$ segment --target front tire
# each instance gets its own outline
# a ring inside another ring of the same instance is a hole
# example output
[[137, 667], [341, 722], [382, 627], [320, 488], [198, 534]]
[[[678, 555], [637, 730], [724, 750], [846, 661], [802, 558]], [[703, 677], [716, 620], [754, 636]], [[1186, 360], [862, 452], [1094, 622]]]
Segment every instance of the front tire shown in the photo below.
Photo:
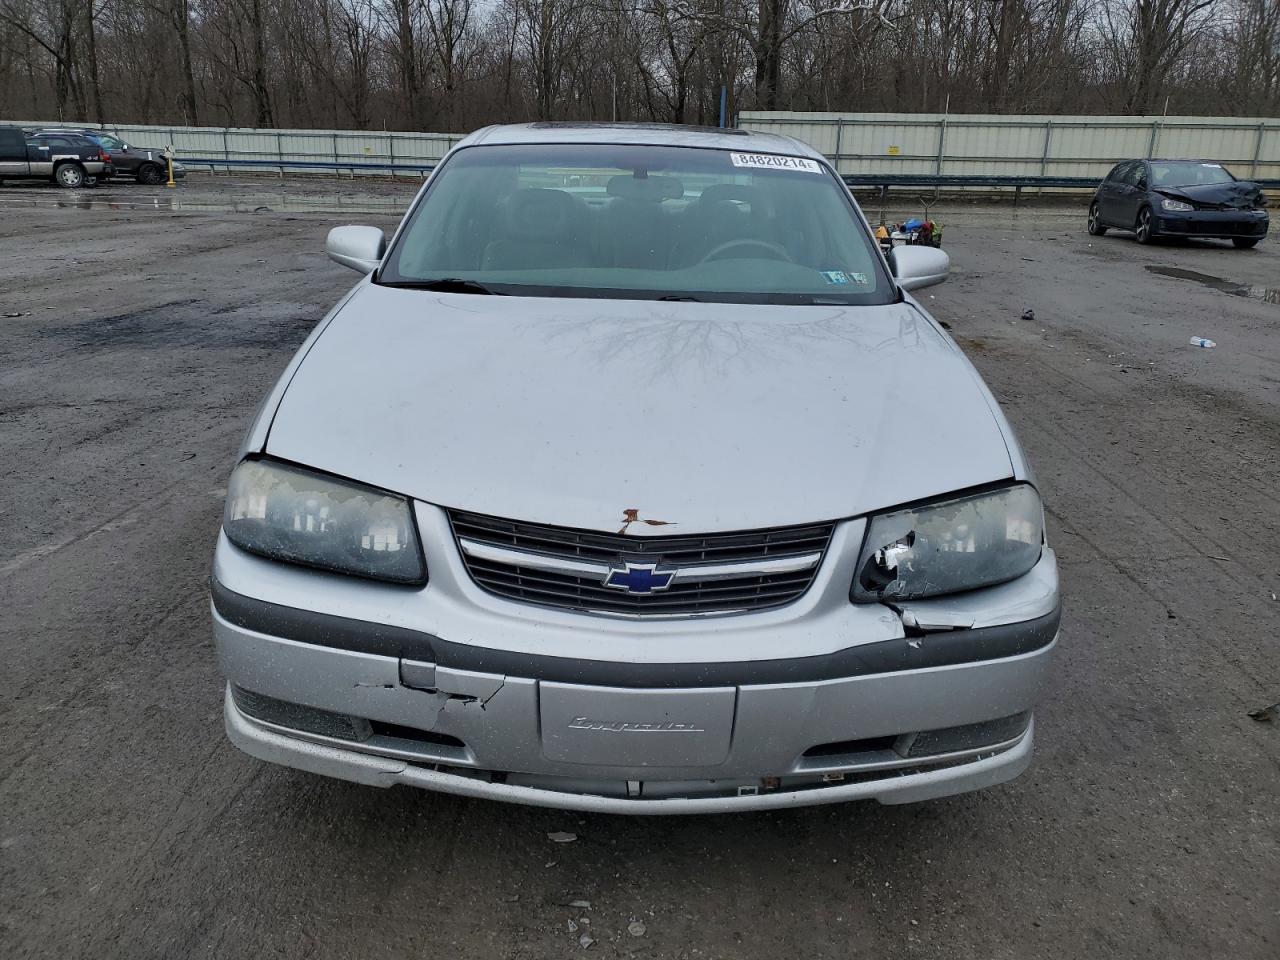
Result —
[[1139, 212], [1135, 226], [1135, 234], [1138, 243], [1146, 245], [1152, 243], [1156, 235], [1153, 215], [1150, 208], [1145, 207]]
[[1089, 207], [1088, 220], [1088, 234], [1095, 236], [1102, 236], [1106, 234], [1108, 228], [1101, 223], [1099, 205], [1096, 201]]
[[1251, 249], [1257, 245], [1260, 238], [1233, 238], [1232, 241], [1233, 245], [1238, 249]]
[[151, 186], [155, 186], [164, 182], [164, 178], [161, 168], [157, 165], [148, 163], [141, 166], [138, 171], [137, 176], [137, 181], [141, 184]]
[[62, 163], [54, 171], [54, 180], [61, 187], [68, 189], [76, 189], [83, 186], [86, 178], [83, 168], [74, 163]]

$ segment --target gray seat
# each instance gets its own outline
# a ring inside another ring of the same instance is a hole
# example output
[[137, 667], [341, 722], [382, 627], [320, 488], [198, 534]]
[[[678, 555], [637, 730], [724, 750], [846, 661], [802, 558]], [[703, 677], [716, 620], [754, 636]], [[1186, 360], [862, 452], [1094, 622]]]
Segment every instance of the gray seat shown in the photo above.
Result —
[[582, 203], [569, 194], [555, 189], [527, 188], [514, 191], [498, 204], [498, 238], [487, 245], [482, 258], [482, 268], [488, 270], [556, 269], [589, 265], [593, 262]]
[[672, 216], [662, 207], [663, 201], [676, 199], [683, 195], [683, 186], [678, 179], [658, 176], [639, 178], [628, 174], [611, 177], [607, 185], [607, 192], [611, 198], [605, 210], [604, 223], [604, 245], [612, 265], [623, 268], [662, 270], [668, 267], [672, 241]]

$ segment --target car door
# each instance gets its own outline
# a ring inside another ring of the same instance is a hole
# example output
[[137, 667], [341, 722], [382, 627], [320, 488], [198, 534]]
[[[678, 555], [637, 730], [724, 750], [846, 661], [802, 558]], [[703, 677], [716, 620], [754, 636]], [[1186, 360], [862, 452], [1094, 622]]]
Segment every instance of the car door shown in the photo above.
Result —
[[1136, 222], [1138, 210], [1145, 198], [1147, 174], [1145, 161], [1132, 161], [1123, 172], [1115, 206], [1115, 224], [1125, 228], [1132, 228]]
[[36, 136], [28, 139], [27, 144], [27, 153], [31, 175], [52, 175], [53, 166], [52, 155], [52, 147], [47, 136]]
[[29, 165], [26, 139], [17, 127], [0, 127], [0, 179], [7, 174], [11, 176], [26, 176], [29, 172]]
[[1112, 225], [1116, 224], [1115, 208], [1118, 201], [1118, 193], [1121, 183], [1121, 176], [1132, 161], [1128, 161], [1115, 165], [1100, 185], [1097, 195], [1097, 199], [1099, 210], [1099, 219], [1103, 224]]
[[142, 154], [135, 148], [113, 136], [101, 134], [96, 137], [98, 143], [109, 155], [116, 173], [135, 174], [141, 162]]

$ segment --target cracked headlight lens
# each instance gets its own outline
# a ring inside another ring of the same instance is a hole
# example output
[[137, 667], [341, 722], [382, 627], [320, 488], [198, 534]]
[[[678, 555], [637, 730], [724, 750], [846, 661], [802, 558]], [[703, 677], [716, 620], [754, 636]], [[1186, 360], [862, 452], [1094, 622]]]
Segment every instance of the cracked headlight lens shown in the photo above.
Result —
[[223, 526], [228, 539], [238, 547], [263, 557], [397, 583], [424, 583], [427, 575], [409, 501], [399, 496], [291, 466], [263, 460], [245, 460], [235, 469], [229, 484]]
[[1036, 490], [1026, 483], [879, 515], [870, 518], [850, 597], [856, 602], [907, 600], [947, 594], [1005, 582], [1027, 573], [1039, 560], [1043, 545], [1043, 508]]

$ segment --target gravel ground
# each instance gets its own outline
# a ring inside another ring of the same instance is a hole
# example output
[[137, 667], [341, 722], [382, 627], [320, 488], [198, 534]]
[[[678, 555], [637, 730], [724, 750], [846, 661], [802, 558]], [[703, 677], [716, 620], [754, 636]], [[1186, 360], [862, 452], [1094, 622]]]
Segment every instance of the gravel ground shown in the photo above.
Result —
[[[989, 380], [1038, 468], [1067, 600], [1058, 673], [1039, 714], [1037, 762], [1018, 781], [988, 791], [900, 809], [867, 803], [770, 814], [658, 820], [572, 815], [395, 789], [383, 792], [260, 764], [234, 751], [221, 732], [221, 684], [211, 643], [206, 584], [225, 480], [250, 413], [308, 330], [355, 278], [321, 254], [326, 229], [353, 218], [391, 228], [412, 184], [193, 178], [174, 192], [124, 185], [76, 194], [9, 184], [0, 196], [0, 694], [0, 957], [558, 957], [579, 955], [582, 930], [596, 939], [587, 956], [670, 958], [1076, 958], [1274, 958], [1280, 954], [1280, 725], [1247, 716], [1280, 698], [1280, 304], [1263, 299], [1280, 281], [1280, 242], [1242, 253], [1215, 242], [1141, 248], [1126, 236], [1087, 237], [1083, 211], [963, 205], [937, 210], [955, 266], [952, 281], [922, 294]], [[1146, 270], [1172, 265], [1239, 283], [1241, 295]], [[551, 844], [548, 831], [576, 832], [576, 843]], [[1189, 347], [1193, 334], [1217, 340], [1214, 351]]]

